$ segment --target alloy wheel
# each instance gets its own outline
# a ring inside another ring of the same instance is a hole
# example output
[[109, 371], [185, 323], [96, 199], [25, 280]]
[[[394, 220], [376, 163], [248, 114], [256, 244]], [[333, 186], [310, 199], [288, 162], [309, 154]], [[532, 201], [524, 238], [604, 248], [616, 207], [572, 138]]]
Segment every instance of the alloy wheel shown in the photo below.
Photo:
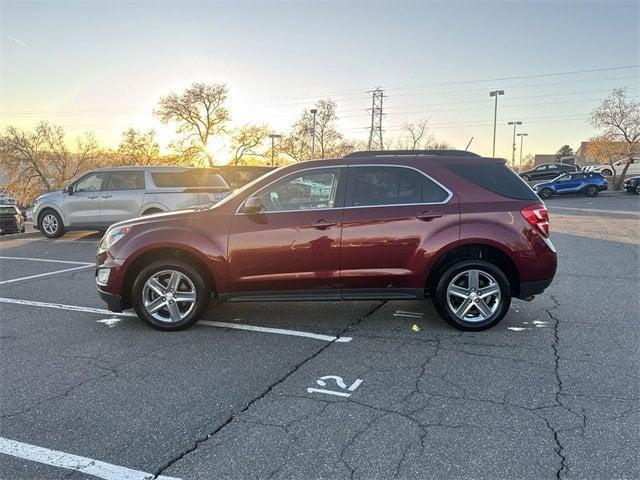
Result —
[[160, 322], [175, 323], [185, 319], [193, 310], [196, 304], [196, 289], [191, 279], [183, 273], [176, 270], [163, 270], [153, 274], [147, 279], [142, 290], [142, 302], [147, 313]]
[[447, 303], [453, 314], [460, 320], [467, 322], [481, 322], [486, 320], [492, 316], [500, 307], [501, 297], [500, 287], [494, 277], [485, 271], [473, 269], [461, 272], [452, 279], [447, 288]]
[[49, 213], [44, 216], [42, 222], [42, 228], [46, 233], [50, 235], [54, 235], [58, 229], [59, 225], [58, 220], [55, 215]]

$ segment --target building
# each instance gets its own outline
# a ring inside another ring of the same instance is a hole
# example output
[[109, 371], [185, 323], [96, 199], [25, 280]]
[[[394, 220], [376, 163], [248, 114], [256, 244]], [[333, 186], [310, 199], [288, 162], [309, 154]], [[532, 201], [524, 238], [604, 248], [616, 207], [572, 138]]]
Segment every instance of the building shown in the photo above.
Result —
[[[588, 154], [589, 146], [591, 142], [587, 141], [582, 141], [575, 154], [577, 164], [581, 166], [586, 166], [604, 163], [606, 162], [599, 161]], [[610, 164], [622, 158], [627, 156], [628, 146], [626, 142], [610, 142], [611, 146], [612, 157]]]

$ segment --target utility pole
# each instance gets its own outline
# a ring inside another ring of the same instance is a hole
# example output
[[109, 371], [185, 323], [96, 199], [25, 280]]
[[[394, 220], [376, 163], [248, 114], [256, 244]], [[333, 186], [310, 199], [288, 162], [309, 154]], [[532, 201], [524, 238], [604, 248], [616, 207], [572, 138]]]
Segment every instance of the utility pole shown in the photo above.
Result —
[[513, 125], [513, 133], [512, 154], [512, 168], [515, 164], [516, 142], [516, 129], [518, 125], [522, 125], [522, 121], [513, 121], [508, 123], [509, 126]]
[[271, 167], [275, 166], [275, 159], [274, 155], [275, 143], [275, 139], [280, 137], [281, 139], [282, 135], [276, 134], [270, 134], [269, 136], [271, 139], [272, 148], [271, 149]]
[[384, 95], [383, 90], [379, 87], [370, 92], [372, 94], [371, 123], [369, 135], [368, 148], [370, 150], [384, 150], [382, 125], [383, 111], [383, 103]]
[[310, 110], [313, 116], [311, 135], [312, 137], [311, 160], [315, 159], [315, 140], [316, 124], [316, 120], [317, 108], [316, 110], [315, 108]]
[[505, 94], [504, 90], [495, 90], [489, 92], [490, 96], [491, 97], [495, 97], [494, 117], [493, 140], [493, 146], [492, 157], [496, 158], [495, 157], [496, 134], [497, 111], [498, 96], [503, 95]]
[[519, 170], [517, 171], [521, 172], [522, 170], [522, 166], [523, 146], [523, 141], [525, 136], [528, 136], [528, 133], [518, 133], [517, 136], [519, 136], [521, 141], [520, 150], [519, 166]]

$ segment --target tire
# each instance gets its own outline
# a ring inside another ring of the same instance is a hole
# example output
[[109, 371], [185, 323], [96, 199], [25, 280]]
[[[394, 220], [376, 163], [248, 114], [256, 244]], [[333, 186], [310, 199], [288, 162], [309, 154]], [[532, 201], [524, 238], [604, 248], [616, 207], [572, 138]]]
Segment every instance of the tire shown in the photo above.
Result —
[[163, 211], [159, 209], [155, 208], [150, 208], [142, 213], [142, 216], [150, 215], [152, 214], [163, 213]]
[[634, 192], [636, 195], [640, 195], [640, 184], [635, 187]]
[[539, 193], [540, 198], [543, 199], [548, 199], [552, 197], [553, 195], [553, 190], [547, 187], [548, 188], [543, 188]]
[[[447, 323], [457, 329], [467, 331], [479, 331], [489, 329], [501, 321], [508, 311], [511, 303], [511, 288], [508, 278], [497, 266], [480, 259], [459, 261], [447, 269], [438, 280], [435, 291], [434, 302], [436, 310]], [[478, 283], [476, 290], [472, 291], [470, 285], [473, 276], [476, 271]], [[478, 292], [482, 290], [496, 293], [483, 297], [478, 297]], [[467, 308], [464, 312], [455, 313], [461, 308]], [[456, 292], [451, 294], [450, 288]], [[465, 299], [460, 295], [468, 295]]]
[[40, 215], [38, 224], [43, 235], [49, 238], [60, 238], [64, 233], [64, 226], [60, 215], [54, 210], [49, 208], [44, 210]]
[[[196, 323], [202, 316], [209, 304], [211, 290], [207, 279], [193, 266], [183, 261], [166, 258], [155, 261], [143, 269], [137, 276], [133, 284], [131, 295], [133, 307], [140, 318], [148, 325], [158, 330], [169, 331], [183, 330]], [[189, 294], [194, 294], [194, 301], [174, 301], [170, 299], [177, 292], [182, 293], [184, 299]], [[155, 306], [160, 306], [156, 312], [149, 312], [149, 304], [153, 305], [155, 301]], [[176, 273], [177, 287], [171, 285], [171, 280]], [[147, 282], [151, 279], [155, 280], [152, 287]], [[161, 291], [159, 287], [164, 287]], [[170, 291], [171, 286], [174, 291]]]
[[612, 176], [613, 174], [613, 172], [609, 169], [603, 169], [601, 173], [606, 176]]
[[594, 197], [598, 195], [599, 191], [596, 185], [588, 185], [585, 190], [585, 195], [588, 197]]

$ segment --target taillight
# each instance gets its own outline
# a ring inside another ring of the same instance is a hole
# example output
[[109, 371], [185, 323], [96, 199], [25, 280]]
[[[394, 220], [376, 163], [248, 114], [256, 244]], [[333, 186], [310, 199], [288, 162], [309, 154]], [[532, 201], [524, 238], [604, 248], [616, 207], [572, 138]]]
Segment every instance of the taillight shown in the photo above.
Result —
[[526, 220], [542, 235], [547, 239], [549, 236], [549, 220], [547, 208], [542, 204], [536, 204], [525, 207], [521, 211], [521, 213]]

